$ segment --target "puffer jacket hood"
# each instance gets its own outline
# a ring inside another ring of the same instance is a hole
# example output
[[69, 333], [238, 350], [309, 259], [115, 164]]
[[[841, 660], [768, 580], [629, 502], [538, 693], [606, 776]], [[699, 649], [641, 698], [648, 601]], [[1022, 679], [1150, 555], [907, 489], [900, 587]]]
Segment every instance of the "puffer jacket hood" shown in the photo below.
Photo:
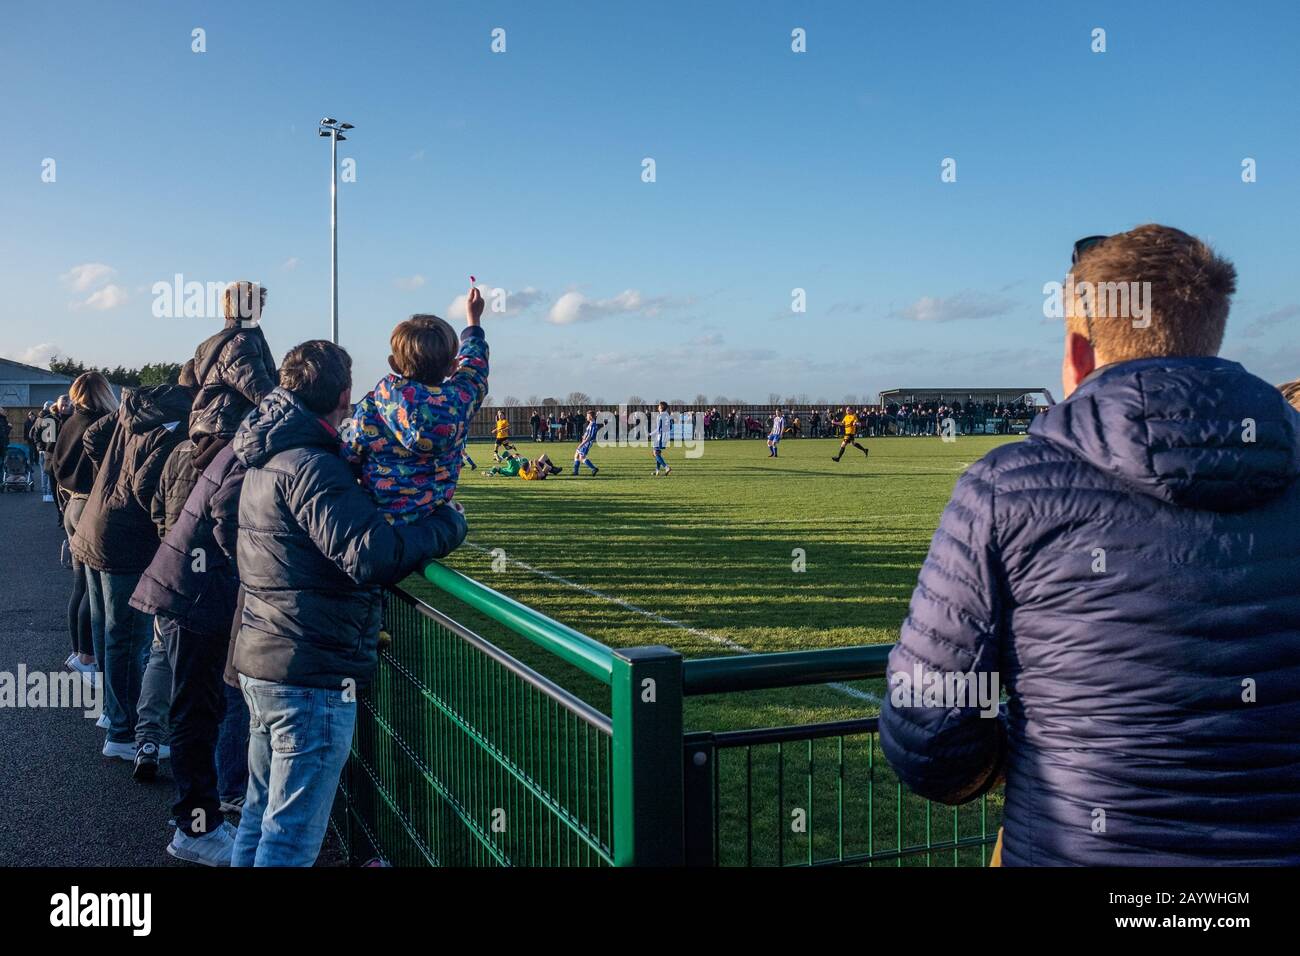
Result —
[[236, 434], [233, 443], [236, 455], [245, 467], [260, 467], [281, 451], [302, 447], [318, 447], [339, 450], [341, 446], [337, 437], [328, 430], [321, 417], [306, 407], [296, 395], [277, 386], [261, 403]]
[[149, 564], [160, 542], [152, 517], [152, 505], [158, 482], [171, 451], [187, 437], [186, 430], [192, 395], [191, 390], [175, 384], [128, 391], [115, 417], [106, 417], [84, 430], [83, 451], [99, 465], [84, 509], [71, 542], [71, 549], [78, 560], [95, 570], [122, 574], [142, 572]]
[[140, 435], [171, 422], [187, 422], [190, 413], [193, 394], [191, 390], [178, 385], [163, 385], [155, 387], [128, 390], [122, 401], [119, 411], [119, 419], [126, 427], [129, 434]]
[[1154, 358], [1121, 363], [1100, 369], [1067, 400], [1036, 418], [1029, 433], [1066, 449], [1098, 468], [1116, 475], [1138, 492], [1180, 506], [1220, 512], [1241, 511], [1273, 500], [1300, 477], [1300, 418], [1277, 389], [1248, 372], [1238, 363], [1217, 358]]

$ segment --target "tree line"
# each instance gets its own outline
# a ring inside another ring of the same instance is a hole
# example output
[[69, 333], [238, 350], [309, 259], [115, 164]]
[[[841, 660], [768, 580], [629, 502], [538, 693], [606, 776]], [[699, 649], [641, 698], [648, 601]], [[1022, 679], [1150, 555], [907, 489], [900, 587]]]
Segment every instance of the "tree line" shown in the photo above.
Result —
[[130, 368], [119, 365], [113, 368], [89, 365], [69, 357], [56, 357], [50, 359], [49, 366], [50, 371], [74, 379], [85, 372], [96, 371], [104, 375], [111, 384], [131, 388], [149, 387], [163, 384], [176, 379], [182, 367], [179, 363], [171, 362], [148, 363], [138, 368]]

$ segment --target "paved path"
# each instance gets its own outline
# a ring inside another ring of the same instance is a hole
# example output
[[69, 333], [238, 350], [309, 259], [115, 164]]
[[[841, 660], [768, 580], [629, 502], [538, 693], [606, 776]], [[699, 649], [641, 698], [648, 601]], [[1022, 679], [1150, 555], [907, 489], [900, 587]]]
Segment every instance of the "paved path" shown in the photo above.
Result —
[[[100, 755], [104, 734], [80, 709], [0, 707], [0, 866], [187, 866], [164, 852], [173, 832], [168, 823], [173, 790], [167, 762], [155, 783], [138, 785], [131, 777], [131, 763]], [[27, 672], [62, 673], [71, 649], [66, 620], [66, 608], [73, 573], [59, 564], [63, 533], [56, 525], [56, 505], [42, 502], [38, 493], [0, 493], [0, 681], [26, 667]], [[335, 855], [329, 839], [321, 863]]]

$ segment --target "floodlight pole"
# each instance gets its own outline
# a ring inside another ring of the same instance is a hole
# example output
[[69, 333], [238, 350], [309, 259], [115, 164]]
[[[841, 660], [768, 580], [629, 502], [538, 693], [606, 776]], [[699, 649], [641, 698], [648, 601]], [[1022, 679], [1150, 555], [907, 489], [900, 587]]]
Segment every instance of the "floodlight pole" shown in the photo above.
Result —
[[338, 326], [338, 285], [337, 244], [337, 149], [338, 133], [335, 129], [331, 134], [331, 303], [331, 342], [336, 345], [339, 341]]
[[339, 340], [338, 315], [338, 272], [337, 215], [337, 144], [340, 139], [347, 140], [343, 132], [355, 128], [349, 123], [342, 123], [331, 117], [321, 119], [318, 129], [318, 136], [331, 138], [331, 218], [330, 222], [331, 236], [331, 342], [337, 345]]

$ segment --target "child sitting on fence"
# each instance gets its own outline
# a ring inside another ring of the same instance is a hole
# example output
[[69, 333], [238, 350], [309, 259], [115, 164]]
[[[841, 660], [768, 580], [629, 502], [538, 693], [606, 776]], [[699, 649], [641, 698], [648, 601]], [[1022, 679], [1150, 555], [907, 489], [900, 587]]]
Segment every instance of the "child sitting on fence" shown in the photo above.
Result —
[[470, 288], [466, 304], [467, 325], [457, 345], [457, 335], [449, 323], [435, 315], [414, 315], [397, 326], [392, 333], [389, 364], [394, 373], [383, 377], [354, 410], [355, 434], [350, 443], [353, 459], [360, 464], [362, 483], [391, 524], [405, 524], [451, 504], [458, 481], [469, 425], [488, 391], [488, 347], [479, 322], [485, 302], [477, 288]]

